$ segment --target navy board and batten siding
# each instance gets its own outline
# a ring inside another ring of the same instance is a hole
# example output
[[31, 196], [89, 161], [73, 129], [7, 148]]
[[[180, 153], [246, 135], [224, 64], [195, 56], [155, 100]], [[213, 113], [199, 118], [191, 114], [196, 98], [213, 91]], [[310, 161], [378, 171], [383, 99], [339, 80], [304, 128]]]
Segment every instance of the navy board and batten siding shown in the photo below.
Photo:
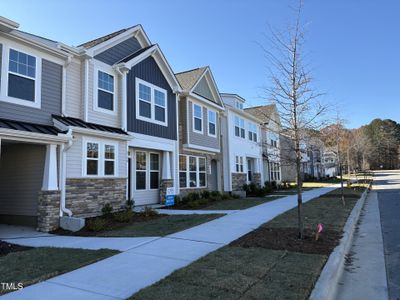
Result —
[[[129, 72], [127, 78], [127, 125], [128, 131], [152, 136], [174, 140], [177, 140], [177, 130], [176, 97], [156, 62], [152, 57], [149, 57], [133, 67]], [[164, 126], [136, 119], [136, 83], [135, 78], [139, 78], [150, 83], [166, 90], [167, 92], [167, 101], [168, 117], [167, 115], [168, 126]]]
[[96, 59], [107, 64], [112, 65], [120, 61], [124, 58], [137, 51], [142, 48], [139, 42], [136, 38], [132, 37], [102, 52], [94, 57]]
[[[0, 118], [3, 118], [40, 124], [52, 125], [52, 114], [61, 114], [62, 90], [62, 66], [44, 59], [42, 59], [41, 93], [41, 108], [34, 108], [2, 101], [0, 100]], [[2, 56], [0, 55], [0, 70], [2, 66]], [[3, 46], [0, 43], [0, 54]], [[0, 89], [8, 87], [0, 87]]]

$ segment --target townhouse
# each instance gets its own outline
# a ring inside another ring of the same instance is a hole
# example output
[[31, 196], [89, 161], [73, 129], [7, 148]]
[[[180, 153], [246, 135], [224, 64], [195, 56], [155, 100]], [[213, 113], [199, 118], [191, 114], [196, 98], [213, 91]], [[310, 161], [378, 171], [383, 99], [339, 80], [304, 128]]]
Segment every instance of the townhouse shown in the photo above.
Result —
[[225, 107], [225, 112], [222, 118], [222, 137], [224, 164], [224, 191], [229, 192], [233, 192], [243, 194], [242, 189], [243, 185], [252, 182], [259, 185], [264, 185], [264, 177], [262, 157], [262, 144], [260, 138], [261, 130], [260, 128], [261, 120], [248, 113], [244, 109], [245, 99], [235, 94], [221, 93], [221, 97]]
[[223, 162], [221, 148], [221, 126], [220, 117], [224, 110], [224, 106], [215, 81], [211, 71], [209, 67], [203, 67], [175, 74], [182, 88], [179, 99], [179, 139], [180, 143], [179, 156], [179, 185], [181, 194], [185, 194], [189, 192], [202, 190], [219, 191], [223, 191]]
[[60, 221], [72, 222], [63, 216], [85, 217], [100, 214], [105, 203], [110, 203], [114, 209], [120, 209], [127, 199], [133, 198], [136, 205], [158, 203], [164, 198], [166, 187], [174, 187], [179, 193], [178, 174], [178, 94], [182, 89], [158, 45], [151, 43], [140, 25], [121, 30], [75, 47], [29, 34], [18, 30], [18, 24], [2, 17], [0, 23], [1, 78], [0, 91], [0, 139], [1, 143], [0, 162], [0, 222], [36, 225], [40, 231], [48, 231], [57, 227]]
[[261, 132], [260, 138], [262, 145], [263, 171], [265, 181], [278, 183], [282, 181], [281, 170], [280, 139], [281, 127], [280, 118], [277, 110], [276, 105], [272, 104], [268, 105], [245, 108], [245, 112], [246, 112], [256, 117], [263, 122], [260, 124]]

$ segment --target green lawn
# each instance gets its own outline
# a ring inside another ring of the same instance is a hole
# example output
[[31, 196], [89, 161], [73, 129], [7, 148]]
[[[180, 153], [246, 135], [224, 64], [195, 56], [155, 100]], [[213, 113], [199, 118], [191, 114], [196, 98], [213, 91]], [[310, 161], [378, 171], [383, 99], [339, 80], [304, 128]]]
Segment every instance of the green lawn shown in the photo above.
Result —
[[201, 209], [203, 210], [241, 210], [246, 209], [250, 207], [258, 205], [275, 200], [282, 197], [278, 196], [275, 196], [277, 197], [267, 197], [253, 198], [233, 199], [224, 200], [213, 203], [208, 206], [204, 208]]
[[[317, 254], [309, 254], [284, 250], [273, 250], [260, 247], [245, 247], [230, 245], [222, 248], [206, 256], [184, 268], [176, 271], [169, 276], [155, 284], [138, 292], [129, 299], [271, 299], [307, 299], [328, 257], [327, 255]], [[316, 224], [321, 222], [325, 225], [325, 229], [341, 231], [350, 212], [362, 192], [361, 188], [355, 191], [346, 187], [346, 207], [343, 208], [340, 197], [340, 190], [335, 190], [328, 194], [304, 204], [305, 227], [314, 229]], [[296, 207], [261, 226], [274, 227], [297, 227]]]
[[122, 227], [107, 231], [99, 232], [96, 236], [109, 237], [131, 237], [154, 236], [163, 236], [187, 229], [223, 216], [223, 214], [194, 214], [190, 215], [171, 215], [158, 218], [142, 222], [133, 223]]
[[[0, 256], [0, 282], [4, 282], [23, 283], [24, 287], [76, 269], [119, 253], [119, 251], [106, 249], [94, 250], [59, 248], [40, 247], [24, 251], [14, 252], [8, 254], [4, 256]], [[0, 284], [0, 294], [4, 292]]]

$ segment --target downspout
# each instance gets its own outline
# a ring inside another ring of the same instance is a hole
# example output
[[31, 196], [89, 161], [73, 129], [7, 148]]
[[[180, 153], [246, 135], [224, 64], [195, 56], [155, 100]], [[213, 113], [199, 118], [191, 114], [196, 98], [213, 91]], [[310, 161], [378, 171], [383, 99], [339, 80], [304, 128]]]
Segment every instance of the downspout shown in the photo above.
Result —
[[62, 111], [61, 111], [63, 116], [67, 115], [66, 114], [66, 88], [67, 82], [66, 75], [67, 77], [67, 72], [66, 68], [69, 66], [72, 61], [72, 57], [70, 56], [69, 55], [66, 61], [63, 66], [62, 73]]
[[84, 79], [85, 88], [84, 97], [84, 104], [83, 102], [84, 108], [84, 121], [87, 122], [88, 122], [88, 110], [89, 92], [89, 59], [87, 58], [85, 58], [85, 63], [84, 68], [85, 66]]
[[69, 129], [67, 133], [71, 138], [68, 142], [67, 146], [64, 145], [66, 144], [61, 144], [61, 148], [60, 150], [61, 154], [60, 175], [60, 187], [61, 191], [60, 208], [60, 218], [65, 212], [70, 218], [72, 215], [72, 211], [66, 208], [66, 185], [65, 187], [66, 179], [66, 152], [72, 145], [72, 136], [71, 129]]

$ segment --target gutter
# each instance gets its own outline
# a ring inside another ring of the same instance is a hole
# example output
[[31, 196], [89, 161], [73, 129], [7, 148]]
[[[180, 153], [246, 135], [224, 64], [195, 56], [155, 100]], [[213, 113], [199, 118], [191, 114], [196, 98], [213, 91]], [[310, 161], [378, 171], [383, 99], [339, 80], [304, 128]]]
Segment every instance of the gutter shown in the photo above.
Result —
[[60, 206], [60, 217], [62, 217], [64, 212], [65, 213], [70, 217], [72, 216], [72, 211], [66, 208], [66, 152], [72, 145], [72, 131], [73, 130], [69, 129], [67, 135], [71, 137], [68, 141], [68, 143], [66, 147], [65, 144], [61, 144], [60, 152], [61, 152], [60, 176], [61, 191]]
[[115, 69], [115, 71], [120, 75], [122, 79], [121, 86], [122, 93], [121, 102], [121, 126], [122, 130], [126, 131], [127, 129], [127, 90], [126, 75], [128, 71], [127, 67], [121, 66], [117, 66], [113, 68]]
[[67, 77], [67, 72], [66, 68], [69, 66], [72, 61], [72, 56], [68, 56], [66, 61], [63, 66], [62, 73], [62, 111], [62, 115], [66, 115], [66, 92], [67, 80], [66, 75]]
[[83, 103], [84, 109], [84, 114], [83, 118], [85, 122], [88, 122], [88, 110], [89, 92], [89, 59], [87, 58], [85, 58], [84, 65], [85, 66], [84, 79], [85, 88], [84, 95]]

